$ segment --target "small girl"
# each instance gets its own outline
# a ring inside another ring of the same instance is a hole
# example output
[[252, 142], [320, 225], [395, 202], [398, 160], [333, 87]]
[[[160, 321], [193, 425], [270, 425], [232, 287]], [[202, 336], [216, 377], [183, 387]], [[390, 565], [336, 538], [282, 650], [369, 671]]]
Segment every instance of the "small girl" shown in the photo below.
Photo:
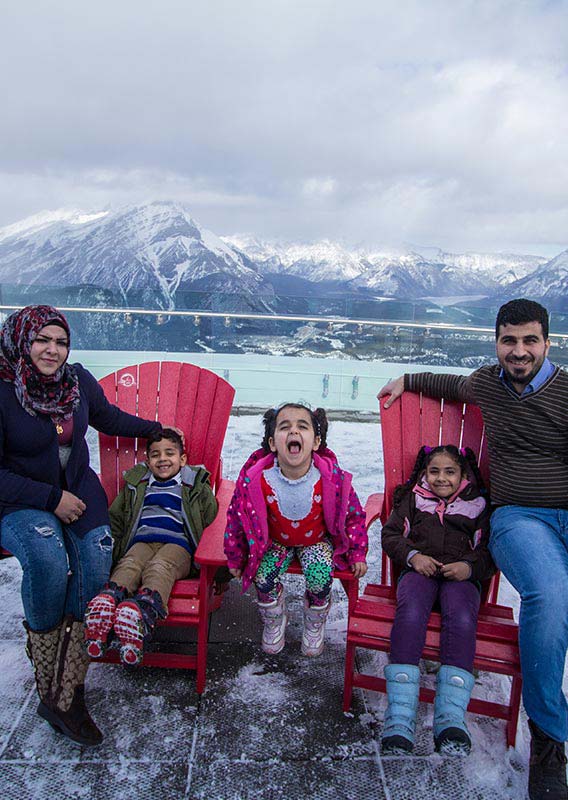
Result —
[[469, 753], [471, 741], [464, 717], [474, 683], [473, 666], [477, 620], [480, 602], [480, 582], [487, 580], [495, 570], [487, 545], [489, 533], [489, 507], [483, 496], [483, 484], [472, 450], [458, 450], [453, 444], [432, 448], [424, 447], [420, 450], [410, 480], [395, 490], [393, 511], [382, 531], [382, 547], [393, 561], [395, 569], [402, 571], [397, 588], [397, 609], [391, 633], [390, 663], [385, 669], [388, 703], [382, 739], [382, 752], [407, 752], [413, 749], [419, 691], [419, 663], [425, 642], [428, 621], [434, 603], [438, 601], [441, 611], [440, 653], [441, 657], [434, 708], [434, 740], [437, 751]]
[[367, 538], [364, 513], [351, 483], [352, 475], [340, 469], [335, 456], [326, 446], [327, 419], [324, 409], [312, 410], [302, 404], [288, 403], [276, 409], [268, 409], [263, 418], [265, 431], [262, 447], [251, 455], [241, 470], [228, 512], [224, 546], [230, 572], [237, 578], [242, 577], [243, 591], [254, 581], [258, 595], [258, 605], [263, 622], [262, 649], [269, 654], [279, 653], [285, 645], [286, 609], [281, 579], [296, 554], [301, 564], [306, 583], [302, 653], [307, 656], [319, 656], [323, 650], [325, 622], [329, 611], [334, 566], [340, 569], [350, 568], [356, 578], [361, 578], [366, 572]]

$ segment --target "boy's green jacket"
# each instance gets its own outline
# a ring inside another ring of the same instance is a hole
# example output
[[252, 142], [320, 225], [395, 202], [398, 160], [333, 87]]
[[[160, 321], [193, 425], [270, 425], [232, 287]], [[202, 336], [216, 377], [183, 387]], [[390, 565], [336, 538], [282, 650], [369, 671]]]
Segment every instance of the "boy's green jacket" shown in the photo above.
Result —
[[[114, 546], [113, 553], [113, 566], [124, 556], [137, 529], [142, 510], [145, 492], [151, 474], [146, 464], [138, 464], [124, 474], [125, 485], [111, 505], [109, 511]], [[217, 502], [208, 482], [209, 474], [202, 466], [185, 466], [181, 468], [182, 488], [182, 512], [186, 534], [192, 537], [196, 547], [204, 530], [215, 518], [218, 508]]]

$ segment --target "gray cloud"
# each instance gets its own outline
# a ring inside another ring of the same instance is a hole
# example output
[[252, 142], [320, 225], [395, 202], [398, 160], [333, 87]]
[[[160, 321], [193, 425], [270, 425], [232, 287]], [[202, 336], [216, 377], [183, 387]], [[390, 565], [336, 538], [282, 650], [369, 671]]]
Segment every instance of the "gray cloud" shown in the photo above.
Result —
[[457, 249], [514, 249], [553, 251], [566, 246], [568, 155], [568, 62], [565, 37], [568, 18], [567, 3], [512, 0], [353, 1], [235, 0], [86, 3], [59, 0], [11, 3], [3, 1], [0, 52], [3, 122], [0, 128], [0, 225], [41, 209], [65, 205], [92, 207], [166, 197], [186, 201], [195, 217], [222, 234], [246, 229], [260, 235], [287, 238], [333, 238], [377, 244], [411, 241]]

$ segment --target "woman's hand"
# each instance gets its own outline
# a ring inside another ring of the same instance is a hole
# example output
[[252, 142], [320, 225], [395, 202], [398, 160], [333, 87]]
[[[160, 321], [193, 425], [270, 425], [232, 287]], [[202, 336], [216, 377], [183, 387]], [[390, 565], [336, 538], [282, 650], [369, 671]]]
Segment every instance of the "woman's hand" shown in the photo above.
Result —
[[464, 581], [469, 579], [472, 572], [471, 566], [468, 562], [462, 561], [454, 562], [444, 565], [440, 570], [442, 575], [445, 579], [457, 581]]
[[424, 555], [420, 553], [416, 553], [410, 560], [410, 563], [416, 572], [426, 577], [433, 577], [443, 565], [443, 564], [432, 557]]
[[185, 435], [182, 429], [173, 424], [169, 424], [161, 421], [162, 428], [167, 428], [172, 430], [176, 432], [180, 437], [185, 448], [186, 444]]
[[87, 507], [84, 502], [70, 492], [64, 490], [59, 503], [54, 512], [57, 517], [65, 524], [70, 524], [78, 520]]
[[358, 579], [362, 578], [367, 572], [367, 564], [364, 562], [357, 562], [352, 564], [350, 568], [353, 573], [354, 577]]
[[240, 569], [229, 568], [229, 571], [232, 576], [238, 579], [242, 576], [242, 570]]

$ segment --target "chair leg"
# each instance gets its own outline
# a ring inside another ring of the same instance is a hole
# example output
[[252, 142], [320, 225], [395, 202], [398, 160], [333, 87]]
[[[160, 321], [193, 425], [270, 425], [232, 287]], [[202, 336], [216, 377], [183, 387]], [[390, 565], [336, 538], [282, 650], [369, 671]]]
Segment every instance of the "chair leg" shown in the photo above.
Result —
[[344, 713], [349, 711], [352, 703], [353, 679], [355, 652], [355, 646], [347, 642], [346, 649], [345, 665], [344, 686], [343, 709]]
[[209, 620], [209, 591], [211, 583], [209, 579], [212, 573], [212, 569], [208, 566], [202, 564], [200, 577], [199, 600], [199, 618], [198, 625], [197, 648], [196, 690], [199, 695], [204, 692], [206, 680], [206, 668], [209, 628], [208, 624]]
[[515, 745], [519, 714], [522, 691], [522, 678], [518, 675], [512, 677], [511, 691], [510, 696], [510, 717], [506, 725], [507, 747], [514, 747]]

